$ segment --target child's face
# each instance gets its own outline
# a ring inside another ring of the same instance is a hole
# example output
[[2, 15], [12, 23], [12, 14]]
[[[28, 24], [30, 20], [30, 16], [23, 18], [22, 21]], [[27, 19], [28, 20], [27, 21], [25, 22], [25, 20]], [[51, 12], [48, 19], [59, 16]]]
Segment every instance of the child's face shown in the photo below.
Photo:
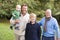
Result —
[[37, 21], [36, 20], [36, 17], [30, 17], [30, 21], [33, 22]]
[[21, 6], [17, 5], [16, 8], [17, 11], [21, 11]]

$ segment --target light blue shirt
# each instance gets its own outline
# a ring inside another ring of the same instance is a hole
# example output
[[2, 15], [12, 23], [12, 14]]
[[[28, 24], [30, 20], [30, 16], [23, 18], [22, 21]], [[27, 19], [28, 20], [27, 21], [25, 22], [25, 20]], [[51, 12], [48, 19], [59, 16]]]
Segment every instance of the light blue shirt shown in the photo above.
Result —
[[43, 36], [50, 37], [55, 36], [55, 33], [57, 33], [56, 37], [57, 35], [58, 37], [59, 31], [59, 27], [58, 23], [56, 19], [52, 17], [51, 18], [47, 23], [47, 29], [46, 27], [47, 31], [45, 32], [44, 33], [43, 29], [45, 21], [45, 17], [44, 17], [40, 20], [39, 25], [42, 26], [42, 34]]

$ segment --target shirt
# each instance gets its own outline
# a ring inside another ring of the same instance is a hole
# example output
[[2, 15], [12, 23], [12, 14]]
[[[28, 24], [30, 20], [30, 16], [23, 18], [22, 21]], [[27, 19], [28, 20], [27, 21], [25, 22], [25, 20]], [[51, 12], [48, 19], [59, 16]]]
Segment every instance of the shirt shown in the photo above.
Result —
[[26, 40], [40, 40], [41, 33], [41, 29], [38, 23], [36, 23], [32, 24], [31, 22], [27, 24], [26, 28], [25, 39]]
[[45, 33], [43, 30], [44, 23], [45, 21], [45, 17], [43, 17], [39, 23], [40, 26], [42, 26], [42, 35], [48, 37], [50, 37], [55, 36], [55, 32], [57, 35], [56, 35], [58, 38], [59, 30], [59, 26], [56, 19], [54, 17], [50, 17], [52, 18], [47, 22], [47, 31]]
[[20, 15], [20, 11], [14, 10], [16, 11], [13, 11], [12, 15], [13, 19], [18, 19], [19, 18], [21, 14]]
[[[18, 18], [20, 19], [19, 26], [20, 24], [19, 29], [21, 30], [15, 30], [14, 28], [14, 33], [20, 35], [25, 35], [25, 31], [26, 25], [28, 22], [29, 18], [29, 14], [27, 12], [25, 16], [24, 17], [21, 13], [21, 16]], [[14, 21], [16, 21], [12, 19], [11, 18], [10, 23], [14, 24]]]

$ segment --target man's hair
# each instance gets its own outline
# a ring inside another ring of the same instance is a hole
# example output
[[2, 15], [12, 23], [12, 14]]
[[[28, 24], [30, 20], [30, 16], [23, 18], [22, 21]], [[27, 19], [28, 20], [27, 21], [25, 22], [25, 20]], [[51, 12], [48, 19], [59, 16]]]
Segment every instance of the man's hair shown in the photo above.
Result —
[[49, 11], [51, 14], [51, 9], [47, 9], [46, 11]]
[[27, 6], [27, 4], [22, 4], [21, 7], [22, 9], [23, 6]]

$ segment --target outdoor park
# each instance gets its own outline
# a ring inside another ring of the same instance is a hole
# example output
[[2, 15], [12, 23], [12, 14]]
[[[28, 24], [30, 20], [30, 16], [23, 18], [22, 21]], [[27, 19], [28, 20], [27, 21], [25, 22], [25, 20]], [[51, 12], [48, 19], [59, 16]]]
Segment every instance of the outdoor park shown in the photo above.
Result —
[[22, 5], [24, 3], [26, 3], [28, 6], [28, 12], [31, 13], [32, 12], [36, 14], [37, 16], [37, 21], [41, 21], [39, 20], [46, 15], [44, 15], [46, 9], [51, 9], [52, 11], [52, 16], [56, 18], [58, 22], [59, 26], [60, 24], [60, 0], [0, 0], [0, 40], [15, 40], [14, 31], [10, 29], [10, 19], [12, 16], [12, 12], [14, 11], [17, 4]]

